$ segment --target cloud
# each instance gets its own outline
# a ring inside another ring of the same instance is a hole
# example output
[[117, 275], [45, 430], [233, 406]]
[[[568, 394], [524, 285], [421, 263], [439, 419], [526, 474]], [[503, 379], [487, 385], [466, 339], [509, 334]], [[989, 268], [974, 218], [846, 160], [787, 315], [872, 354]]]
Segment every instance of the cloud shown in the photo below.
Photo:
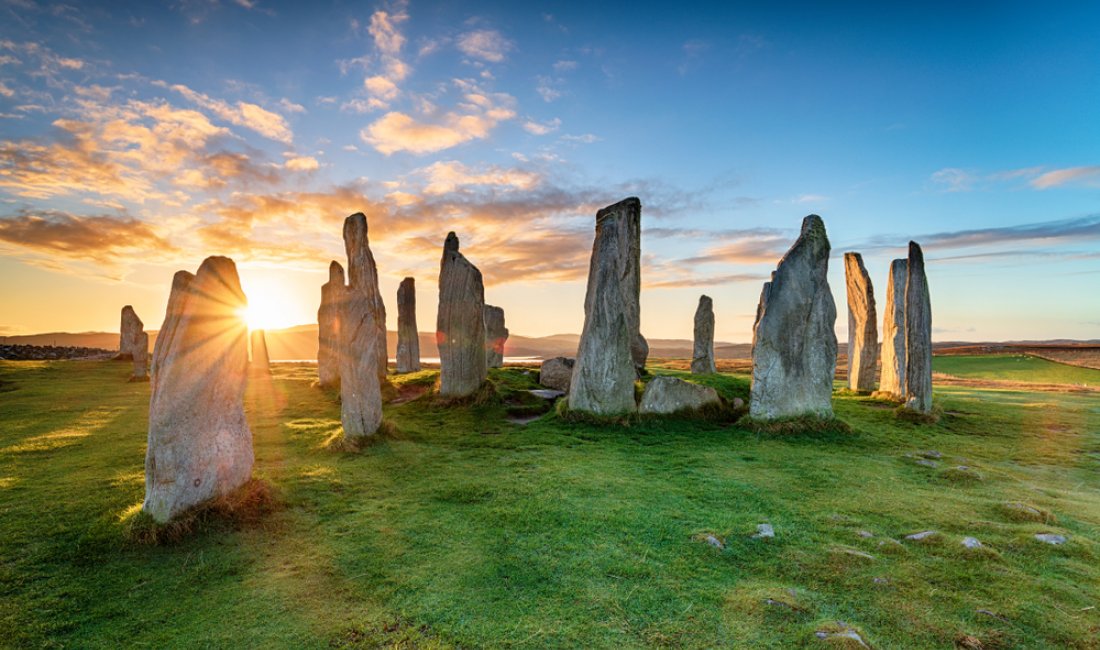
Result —
[[557, 130], [561, 124], [561, 120], [557, 117], [548, 122], [542, 123], [530, 120], [523, 124], [523, 128], [529, 133], [540, 136], [549, 134]]
[[1081, 166], [1050, 171], [1042, 174], [1029, 183], [1037, 189], [1047, 189], [1073, 183], [1079, 183], [1091, 187], [1100, 187], [1100, 166]]
[[384, 102], [394, 100], [397, 96], [399, 91], [395, 83], [386, 77], [380, 76], [373, 76], [364, 80], [364, 86], [368, 92], [372, 95], [372, 99], [380, 100]]
[[316, 158], [309, 156], [290, 157], [284, 164], [284, 167], [289, 170], [296, 171], [312, 171], [317, 170], [320, 166]]
[[1100, 239], [1100, 215], [1092, 215], [1079, 218], [1001, 227], [943, 232], [925, 235], [916, 240], [929, 249], [986, 246], [1008, 242], [1037, 241], [1053, 242], [1060, 241], [1077, 241], [1083, 239]]
[[502, 121], [511, 119], [515, 116], [514, 99], [505, 94], [486, 95], [467, 82], [457, 81], [456, 85], [468, 91], [463, 97], [466, 101], [458, 107], [463, 110], [448, 112], [433, 122], [420, 121], [407, 114], [399, 112], [389, 112], [361, 131], [360, 138], [386, 156], [399, 151], [422, 154], [444, 150], [475, 139], [484, 139]]
[[354, 98], [340, 105], [341, 112], [349, 112], [361, 114], [387, 108], [387, 104], [379, 99], [371, 98], [365, 100], [360, 98]]
[[565, 135], [561, 136], [561, 140], [569, 142], [588, 144], [594, 143], [601, 140], [601, 138], [593, 134], [584, 134], [580, 135]]
[[494, 63], [503, 62], [506, 54], [514, 48], [514, 44], [502, 36], [498, 31], [483, 29], [461, 34], [457, 39], [456, 44], [459, 50], [470, 57]]
[[[733, 264], [774, 264], [784, 255], [796, 239], [794, 233], [783, 230], [768, 228], [757, 228], [753, 229], [716, 231], [708, 233], [708, 239], [719, 243], [705, 248], [699, 255], [680, 260], [676, 264], [687, 266], [712, 263]], [[651, 233], [655, 236], [697, 237], [700, 233], [694, 230], [682, 231], [675, 229], [647, 229], [646, 234]]]
[[306, 109], [303, 105], [295, 103], [286, 98], [282, 98], [279, 102], [280, 107], [285, 111], [289, 113], [307, 113]]
[[109, 266], [133, 260], [137, 256], [144, 260], [178, 250], [155, 232], [148, 223], [126, 216], [80, 216], [58, 211], [42, 211], [22, 210], [15, 214], [0, 217], [0, 241], [39, 253], [79, 260], [88, 260]]
[[380, 10], [376, 11], [372, 14], [368, 31], [374, 40], [376, 48], [382, 53], [392, 56], [398, 55], [405, 42], [405, 37], [399, 30], [397, 26], [408, 19], [405, 2], [399, 2], [392, 11]]
[[932, 182], [940, 186], [947, 192], [954, 192], [967, 191], [973, 188], [978, 179], [973, 173], [957, 168], [944, 168], [933, 173], [930, 178]]
[[559, 60], [554, 63], [553, 66], [554, 71], [560, 74], [566, 72], [575, 70], [578, 66], [577, 61], [571, 60]]
[[234, 105], [193, 90], [181, 84], [170, 85], [161, 81], [157, 81], [153, 84], [170, 89], [181, 94], [190, 101], [211, 112], [223, 120], [254, 131], [265, 137], [287, 144], [292, 143], [293, 135], [289, 126], [284, 118], [255, 104], [244, 102], [238, 102]]
[[480, 171], [474, 171], [458, 161], [439, 161], [417, 172], [428, 180], [428, 184], [423, 188], [423, 193], [431, 195], [447, 194], [468, 186], [495, 186], [521, 190], [529, 190], [538, 184], [542, 178], [534, 172], [516, 169], [508, 169], [492, 166]]
[[543, 76], [536, 76], [536, 92], [545, 102], [550, 103], [561, 97], [563, 93], [558, 87], [564, 80]]
[[10, 88], [2, 82], [0, 82], [0, 95], [6, 98], [10, 98], [14, 96], [15, 92]]

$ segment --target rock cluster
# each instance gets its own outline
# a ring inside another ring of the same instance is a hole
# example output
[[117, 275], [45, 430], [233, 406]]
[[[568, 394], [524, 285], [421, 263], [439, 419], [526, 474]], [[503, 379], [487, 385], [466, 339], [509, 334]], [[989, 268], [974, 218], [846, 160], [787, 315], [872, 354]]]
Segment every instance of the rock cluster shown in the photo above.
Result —
[[869, 392], [874, 390], [878, 353], [877, 315], [872, 282], [859, 253], [849, 252], [844, 254], [848, 312], [848, 388], [855, 391]]
[[509, 332], [505, 325], [505, 316], [503, 308], [485, 304], [484, 311], [484, 319], [486, 343], [486, 360], [488, 368], [499, 368], [503, 366], [504, 348]]
[[449, 398], [459, 398], [471, 395], [479, 389], [487, 376], [484, 312], [484, 287], [481, 272], [459, 252], [459, 241], [454, 232], [449, 232], [445, 241], [439, 280], [439, 306], [437, 314], [437, 340], [440, 356], [440, 395]]
[[764, 284], [756, 316], [752, 353], [753, 369], [749, 412], [754, 419], [771, 419], [809, 415], [828, 417], [832, 415], [831, 397], [837, 350], [837, 343], [834, 331], [836, 311], [827, 278], [830, 246], [822, 219], [815, 214], [804, 218], [799, 238], [779, 263], [769, 282]]
[[343, 267], [336, 261], [331, 261], [329, 269], [329, 279], [321, 288], [322, 299], [318, 312], [318, 370], [319, 384], [325, 388], [338, 388], [340, 384], [340, 319], [346, 291]]
[[930, 297], [922, 250], [917, 243], [910, 241], [909, 246], [905, 300], [906, 359], [905, 405], [906, 409], [928, 415], [932, 409], [932, 348], [931, 335], [932, 327]]
[[382, 422], [381, 386], [386, 377], [386, 338], [385, 311], [378, 285], [377, 269], [369, 244], [367, 220], [361, 212], [345, 219], [343, 234], [348, 262], [348, 285], [345, 291], [340, 314], [339, 338], [341, 415], [345, 439], [356, 440], [375, 435]]
[[701, 295], [694, 318], [694, 329], [693, 356], [691, 364], [691, 373], [696, 374], [707, 374], [717, 372], [714, 357], [714, 332], [715, 322], [712, 299], [705, 295]]
[[253, 463], [252, 436], [245, 417], [242, 400], [245, 387], [248, 353], [247, 328], [237, 314], [247, 305], [233, 261], [224, 257], [208, 257], [194, 275], [182, 270], [174, 277], [165, 318], [154, 348], [147, 451], [145, 465], [145, 498], [141, 509], [162, 523], [192, 506], [235, 489], [250, 480]]
[[598, 211], [585, 300], [585, 318], [572, 378], [568, 406], [574, 410], [601, 415], [635, 412], [634, 382], [637, 376], [639, 364], [644, 368], [643, 345], [647, 354], [649, 349], [639, 331], [640, 257], [640, 200], [632, 197]]
[[398, 321], [398, 336], [396, 358], [396, 372], [401, 373], [417, 372], [421, 369], [418, 331], [416, 320], [416, 306], [415, 281], [413, 277], [405, 277], [400, 284], [397, 293]]
[[894, 259], [891, 264], [887, 287], [886, 302], [883, 319], [883, 328], [881, 354], [881, 375], [879, 391], [898, 400], [905, 400], [906, 352], [905, 308], [908, 259]]
[[51, 360], [98, 358], [102, 359], [117, 357], [117, 353], [113, 351], [104, 349], [75, 346], [46, 346], [15, 344], [2, 344], [0, 348], [0, 360]]
[[566, 393], [570, 391], [571, 380], [575, 364], [575, 359], [566, 357], [556, 357], [542, 361], [540, 367], [539, 384], [545, 387]]

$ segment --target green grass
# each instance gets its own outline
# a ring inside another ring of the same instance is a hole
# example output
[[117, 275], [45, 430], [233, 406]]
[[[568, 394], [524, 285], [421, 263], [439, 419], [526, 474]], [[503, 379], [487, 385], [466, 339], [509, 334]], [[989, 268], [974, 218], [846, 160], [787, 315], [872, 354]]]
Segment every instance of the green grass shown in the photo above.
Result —
[[[562, 422], [550, 414], [525, 427], [506, 422], [508, 410], [532, 407], [518, 391], [533, 384], [520, 370], [493, 371], [496, 393], [479, 404], [445, 407], [430, 394], [385, 409], [393, 433], [355, 455], [325, 446], [340, 431], [339, 410], [331, 395], [314, 388], [312, 366], [281, 365], [249, 387], [247, 405], [256, 442], [256, 476], [271, 487], [281, 506], [253, 524], [209, 521], [175, 544], [147, 545], [128, 537], [126, 521], [142, 498], [148, 384], [127, 384], [128, 366], [106, 362], [0, 363], [0, 415], [0, 645], [15, 647], [265, 647], [432, 648], [831, 647], [813, 636], [844, 621], [877, 648], [949, 648], [969, 634], [988, 648], [1096, 648], [1100, 622], [1100, 405], [1094, 396], [949, 388], [936, 392], [944, 416], [931, 427], [897, 421], [889, 404], [851, 395], [835, 399], [837, 414], [853, 431], [759, 435], [726, 422], [646, 418], [621, 426]], [[727, 398], [747, 395], [747, 376], [723, 375], [705, 379]], [[1032, 535], [1055, 531], [1071, 538], [1063, 547], [1040, 544]], [[757, 524], [772, 523], [776, 538], [754, 539]], [[940, 533], [917, 543], [903, 536], [929, 528]], [[426, 387], [431, 373], [394, 381]], [[940, 453], [936, 468], [919, 464], [930, 449]], [[971, 534], [984, 548], [967, 551], [959, 541]], [[720, 551], [704, 541], [709, 534], [725, 543]]]
[[979, 356], [937, 356], [933, 358], [933, 371], [965, 378], [990, 379], [1022, 382], [1100, 386], [1100, 370], [1073, 366], [1026, 355], [983, 355]]

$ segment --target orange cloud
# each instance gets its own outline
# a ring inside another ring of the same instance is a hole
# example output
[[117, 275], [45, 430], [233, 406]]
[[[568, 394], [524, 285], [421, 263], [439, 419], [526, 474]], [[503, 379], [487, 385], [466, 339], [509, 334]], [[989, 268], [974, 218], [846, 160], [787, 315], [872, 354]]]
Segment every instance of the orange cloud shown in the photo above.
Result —
[[25, 211], [0, 219], [0, 241], [28, 250], [72, 259], [89, 260], [108, 266], [114, 266], [140, 255], [144, 261], [178, 250], [154, 231], [148, 223], [129, 217], [103, 216], [79, 216], [57, 211]]
[[515, 118], [514, 99], [505, 94], [497, 94], [491, 97], [477, 92], [470, 92], [464, 95], [467, 102], [460, 106], [462, 112], [453, 111], [445, 114], [435, 123], [418, 121], [409, 115], [398, 112], [389, 112], [363, 130], [360, 135], [363, 140], [380, 152], [387, 155], [400, 151], [421, 154], [444, 150], [475, 139], [484, 139], [499, 122]]
[[234, 105], [193, 90], [181, 84], [170, 85], [161, 81], [157, 81], [153, 84], [178, 92], [190, 101], [213, 113], [223, 120], [254, 131], [267, 138], [288, 144], [293, 141], [293, 134], [285, 119], [280, 115], [248, 102], [238, 102]]

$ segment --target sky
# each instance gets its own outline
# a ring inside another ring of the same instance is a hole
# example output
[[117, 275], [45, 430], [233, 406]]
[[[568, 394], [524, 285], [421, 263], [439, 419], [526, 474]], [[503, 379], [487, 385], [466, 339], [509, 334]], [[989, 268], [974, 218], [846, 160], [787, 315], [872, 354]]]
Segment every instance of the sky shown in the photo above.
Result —
[[837, 336], [847, 338], [843, 252], [861, 251], [882, 305], [889, 263], [916, 239], [926, 252], [936, 340], [1100, 339], [1100, 5], [1094, 3], [874, 3], [692, 3], [384, 2], [280, 3], [267, 0], [76, 3], [0, 0], [0, 335], [61, 331], [118, 331], [120, 307], [131, 303], [150, 330], [160, 327], [173, 274], [217, 253], [235, 259], [257, 322], [271, 328], [314, 322], [330, 259], [344, 260], [341, 227], [346, 215], [366, 213], [391, 329], [396, 329], [396, 289], [403, 276], [416, 277], [419, 330], [434, 330], [439, 262], [446, 233], [456, 231], [465, 255], [484, 272], [487, 302], [504, 307], [511, 332], [528, 336], [581, 332], [586, 275], [597, 209], [632, 195], [642, 199], [642, 331], [649, 338], [690, 338], [699, 294], [713, 297], [718, 341], [748, 342], [761, 285], [792, 243], [805, 214], [822, 215], [832, 244], [829, 279], [838, 308]]

